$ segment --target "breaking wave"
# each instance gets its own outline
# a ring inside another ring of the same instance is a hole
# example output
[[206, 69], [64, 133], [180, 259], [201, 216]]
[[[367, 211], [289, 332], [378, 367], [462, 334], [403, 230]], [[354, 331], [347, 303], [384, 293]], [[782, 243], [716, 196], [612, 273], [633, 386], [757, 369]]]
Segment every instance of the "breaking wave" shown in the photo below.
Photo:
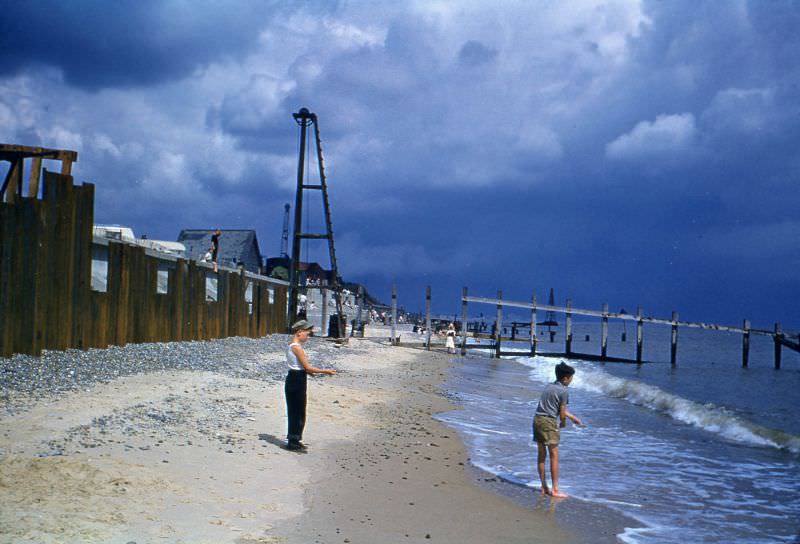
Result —
[[[725, 408], [709, 403], [702, 404], [667, 392], [657, 387], [637, 381], [614, 376], [599, 368], [570, 360], [569, 364], [580, 368], [570, 387], [589, 391], [620, 399], [667, 415], [679, 421], [719, 435], [729, 440], [753, 446], [768, 447], [791, 451], [796, 454], [800, 453], [800, 437], [782, 431], [761, 426], [737, 416]], [[519, 358], [518, 361], [531, 368], [531, 377], [540, 382], [548, 383], [553, 381], [556, 362], [539, 357], [532, 358]]]

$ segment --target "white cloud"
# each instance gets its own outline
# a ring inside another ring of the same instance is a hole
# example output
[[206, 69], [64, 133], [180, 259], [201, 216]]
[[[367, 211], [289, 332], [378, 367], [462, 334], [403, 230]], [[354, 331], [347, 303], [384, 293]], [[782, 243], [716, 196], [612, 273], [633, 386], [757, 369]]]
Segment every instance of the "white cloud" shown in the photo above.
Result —
[[744, 135], [761, 135], [766, 131], [771, 131], [781, 125], [780, 115], [774, 112], [774, 93], [773, 89], [757, 88], [746, 89], [736, 88], [728, 88], [720, 91], [716, 94], [708, 108], [702, 114], [701, 121], [712, 132], [732, 132]]
[[92, 142], [92, 146], [99, 151], [108, 153], [113, 157], [117, 159], [121, 157], [122, 153], [118, 146], [114, 144], [113, 140], [109, 135], [102, 133], [97, 133]]
[[225, 121], [226, 127], [235, 131], [248, 131], [256, 130], [262, 126], [264, 122], [279, 114], [278, 108], [284, 98], [294, 89], [295, 85], [293, 81], [274, 77], [267, 74], [253, 74], [248, 83], [244, 88], [225, 97], [221, 107], [221, 113]]
[[60, 149], [81, 150], [83, 146], [83, 139], [81, 135], [64, 127], [59, 125], [55, 125], [50, 128], [41, 129], [37, 129], [36, 132], [42, 142], [49, 142], [46, 146]]
[[694, 115], [690, 113], [671, 115], [658, 115], [654, 122], [644, 121], [637, 124], [631, 131], [620, 136], [606, 146], [606, 156], [613, 159], [632, 159], [674, 155], [690, 148], [696, 140], [697, 134]]

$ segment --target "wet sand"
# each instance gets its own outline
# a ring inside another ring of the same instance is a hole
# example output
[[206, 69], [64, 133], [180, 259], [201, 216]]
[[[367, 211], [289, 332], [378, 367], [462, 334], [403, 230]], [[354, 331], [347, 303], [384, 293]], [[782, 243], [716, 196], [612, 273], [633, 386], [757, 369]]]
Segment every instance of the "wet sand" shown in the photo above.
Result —
[[[547, 512], [524, 507], [475, 484], [463, 445], [453, 431], [432, 419], [430, 414], [453, 408], [438, 391], [449, 363], [446, 355], [386, 346], [355, 339], [336, 356], [337, 376], [309, 379], [308, 420], [304, 439], [310, 446], [308, 453], [292, 453], [281, 448], [286, 425], [282, 383], [233, 377], [206, 371], [173, 371], [130, 376], [53, 398], [35, 401], [30, 409], [0, 417], [0, 542], [216, 543], [321, 542], [567, 542], [571, 539]], [[274, 363], [275, 354], [264, 355]]]

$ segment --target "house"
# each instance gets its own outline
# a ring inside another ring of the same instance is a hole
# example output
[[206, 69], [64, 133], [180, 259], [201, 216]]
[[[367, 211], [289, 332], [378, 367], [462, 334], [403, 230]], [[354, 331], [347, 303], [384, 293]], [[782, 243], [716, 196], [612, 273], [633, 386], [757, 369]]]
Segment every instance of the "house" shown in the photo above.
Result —
[[[255, 230], [221, 229], [221, 234], [219, 240], [219, 246], [218, 265], [233, 268], [243, 265], [245, 270], [255, 273], [260, 273], [261, 269], [262, 258], [257, 239]], [[201, 260], [211, 247], [211, 238], [215, 229], [185, 229], [180, 232], [178, 239], [185, 247], [186, 258], [190, 260]]]
[[[310, 263], [300, 262], [299, 267], [299, 272], [300, 276], [299, 281], [299, 285], [317, 286], [325, 284], [332, 284], [332, 272], [323, 268], [322, 266], [315, 262]], [[291, 267], [291, 259], [287, 257], [276, 257], [266, 259], [266, 269], [265, 274], [269, 276], [288, 280]]]
[[154, 251], [171, 255], [181, 258], [185, 257], [185, 248], [183, 244], [177, 242], [148, 239], [143, 236], [140, 238], [136, 238], [131, 228], [119, 225], [103, 225], [95, 224], [93, 227], [93, 237], [133, 244], [148, 248]]

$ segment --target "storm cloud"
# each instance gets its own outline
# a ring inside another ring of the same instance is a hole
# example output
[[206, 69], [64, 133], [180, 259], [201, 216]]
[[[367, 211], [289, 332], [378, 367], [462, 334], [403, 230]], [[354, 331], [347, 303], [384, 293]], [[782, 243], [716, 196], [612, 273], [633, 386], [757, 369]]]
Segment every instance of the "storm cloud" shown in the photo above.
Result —
[[[656, 2], [622, 0], [563, 2], [245, 2], [232, 9], [218, 2], [18, 2], [5, 5], [0, 25], [0, 58], [7, 69], [0, 79], [0, 141], [78, 150], [76, 176], [97, 183], [97, 220], [130, 225], [139, 233], [173, 240], [183, 228], [257, 228], [262, 251], [277, 254], [284, 202], [293, 202], [299, 132], [290, 114], [305, 106], [318, 114], [325, 150], [341, 268], [346, 279], [363, 282], [381, 298], [396, 281], [408, 307], [422, 307], [425, 285], [433, 285], [435, 310], [453, 313], [463, 284], [474, 293], [528, 299], [535, 288], [544, 297], [550, 286], [579, 306], [642, 306], [661, 316], [678, 309], [688, 319], [739, 322], [743, 317], [800, 327], [800, 315], [786, 302], [800, 298], [800, 279], [789, 272], [800, 267], [800, 239], [797, 235], [800, 122], [800, 37], [800, 8], [793, 2]], [[324, 250], [307, 255], [326, 263]]]

